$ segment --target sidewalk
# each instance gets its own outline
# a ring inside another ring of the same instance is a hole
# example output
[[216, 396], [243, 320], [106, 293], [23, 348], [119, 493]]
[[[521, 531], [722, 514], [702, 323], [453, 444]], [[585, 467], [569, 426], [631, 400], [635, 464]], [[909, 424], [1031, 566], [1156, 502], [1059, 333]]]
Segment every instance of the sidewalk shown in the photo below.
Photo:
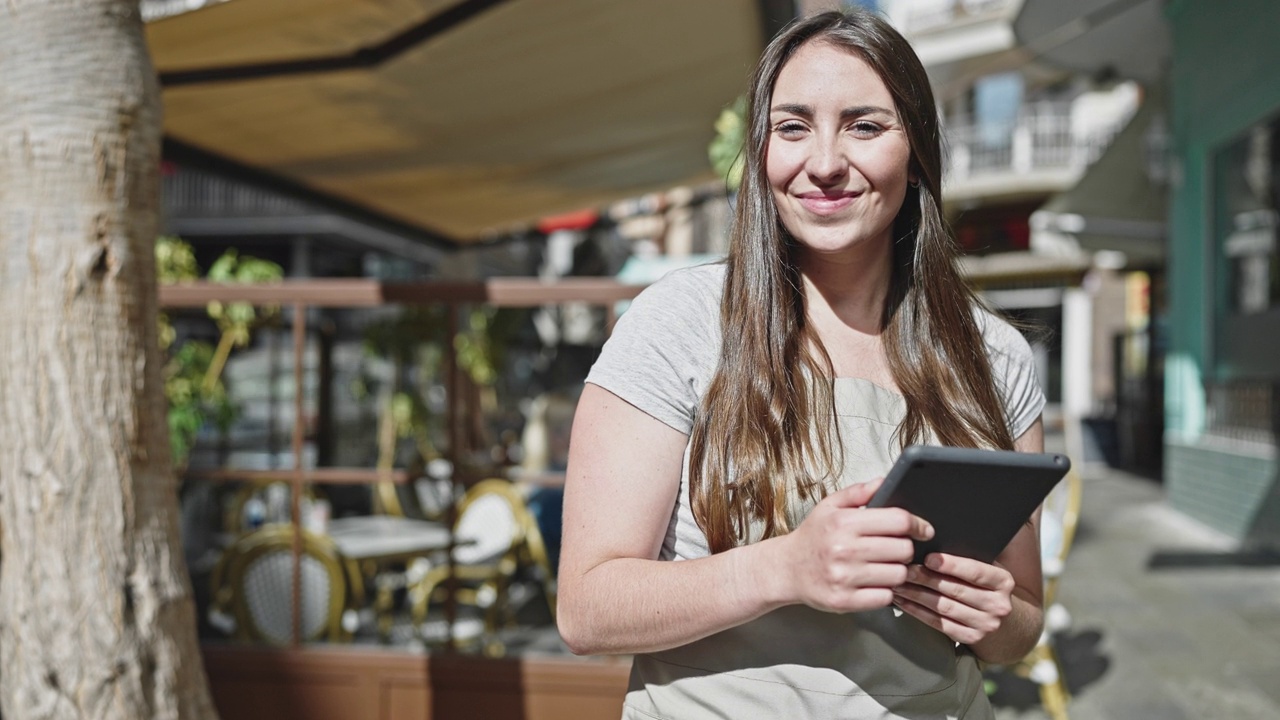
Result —
[[[1234, 542], [1169, 508], [1159, 482], [1096, 465], [1080, 467], [1084, 488], [1080, 528], [1060, 586], [1060, 599], [1072, 616], [1072, 625], [1059, 639], [1059, 652], [1073, 697], [1068, 709], [1073, 720], [1274, 720], [1280, 717], [1280, 554], [1239, 553]], [[1001, 678], [994, 698], [998, 720], [1035, 720], [1043, 717], [1034, 686], [1018, 678]]]

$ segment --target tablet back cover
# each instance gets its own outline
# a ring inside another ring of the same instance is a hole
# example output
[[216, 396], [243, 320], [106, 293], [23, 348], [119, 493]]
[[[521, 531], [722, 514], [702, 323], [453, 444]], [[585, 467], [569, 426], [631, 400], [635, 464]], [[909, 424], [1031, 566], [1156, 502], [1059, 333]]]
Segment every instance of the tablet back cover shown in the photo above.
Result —
[[916, 563], [922, 562], [927, 553], [941, 552], [975, 558], [988, 563], [995, 559], [1070, 467], [1067, 456], [1051, 453], [1029, 453], [929, 446], [911, 446], [905, 450], [867, 507], [899, 506], [929, 521], [935, 527], [935, 537], [929, 541], [916, 543]]

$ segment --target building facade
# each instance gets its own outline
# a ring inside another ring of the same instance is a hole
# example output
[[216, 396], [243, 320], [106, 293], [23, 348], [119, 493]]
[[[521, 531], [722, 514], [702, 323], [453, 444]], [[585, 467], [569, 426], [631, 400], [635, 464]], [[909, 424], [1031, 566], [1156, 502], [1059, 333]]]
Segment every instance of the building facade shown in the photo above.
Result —
[[1181, 511], [1246, 543], [1280, 542], [1280, 467], [1277, 463], [1277, 427], [1280, 422], [1280, 255], [1276, 240], [1280, 193], [1280, 79], [1274, 70], [1280, 60], [1274, 29], [1280, 21], [1280, 6], [1269, 0], [1235, 0], [1223, 4], [1175, 0], [1165, 6], [1174, 39], [1170, 77], [1174, 172], [1170, 198], [1169, 341], [1166, 370], [1165, 478], [1171, 503]]

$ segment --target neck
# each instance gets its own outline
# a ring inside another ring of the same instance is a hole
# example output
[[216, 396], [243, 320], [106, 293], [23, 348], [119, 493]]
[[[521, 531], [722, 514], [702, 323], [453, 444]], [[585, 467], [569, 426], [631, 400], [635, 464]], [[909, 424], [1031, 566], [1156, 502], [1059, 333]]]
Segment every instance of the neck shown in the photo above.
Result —
[[869, 243], [855, 255], [828, 256], [811, 252], [802, 253], [800, 264], [809, 316], [821, 326], [824, 320], [834, 320], [847, 327], [866, 334], [878, 335], [890, 280], [891, 244], [885, 243]]

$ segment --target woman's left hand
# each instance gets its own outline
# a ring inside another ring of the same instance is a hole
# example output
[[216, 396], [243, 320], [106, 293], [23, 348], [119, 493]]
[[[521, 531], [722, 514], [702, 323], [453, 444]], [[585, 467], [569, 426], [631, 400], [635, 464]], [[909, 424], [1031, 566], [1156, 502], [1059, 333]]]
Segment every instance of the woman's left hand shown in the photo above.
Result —
[[998, 630], [1013, 609], [1012, 596], [1016, 586], [1013, 575], [1003, 567], [955, 555], [932, 553], [926, 557], [925, 565], [909, 565], [906, 583], [894, 589], [895, 604], [908, 614], [943, 633], [956, 642], [968, 645], [977, 643]]

